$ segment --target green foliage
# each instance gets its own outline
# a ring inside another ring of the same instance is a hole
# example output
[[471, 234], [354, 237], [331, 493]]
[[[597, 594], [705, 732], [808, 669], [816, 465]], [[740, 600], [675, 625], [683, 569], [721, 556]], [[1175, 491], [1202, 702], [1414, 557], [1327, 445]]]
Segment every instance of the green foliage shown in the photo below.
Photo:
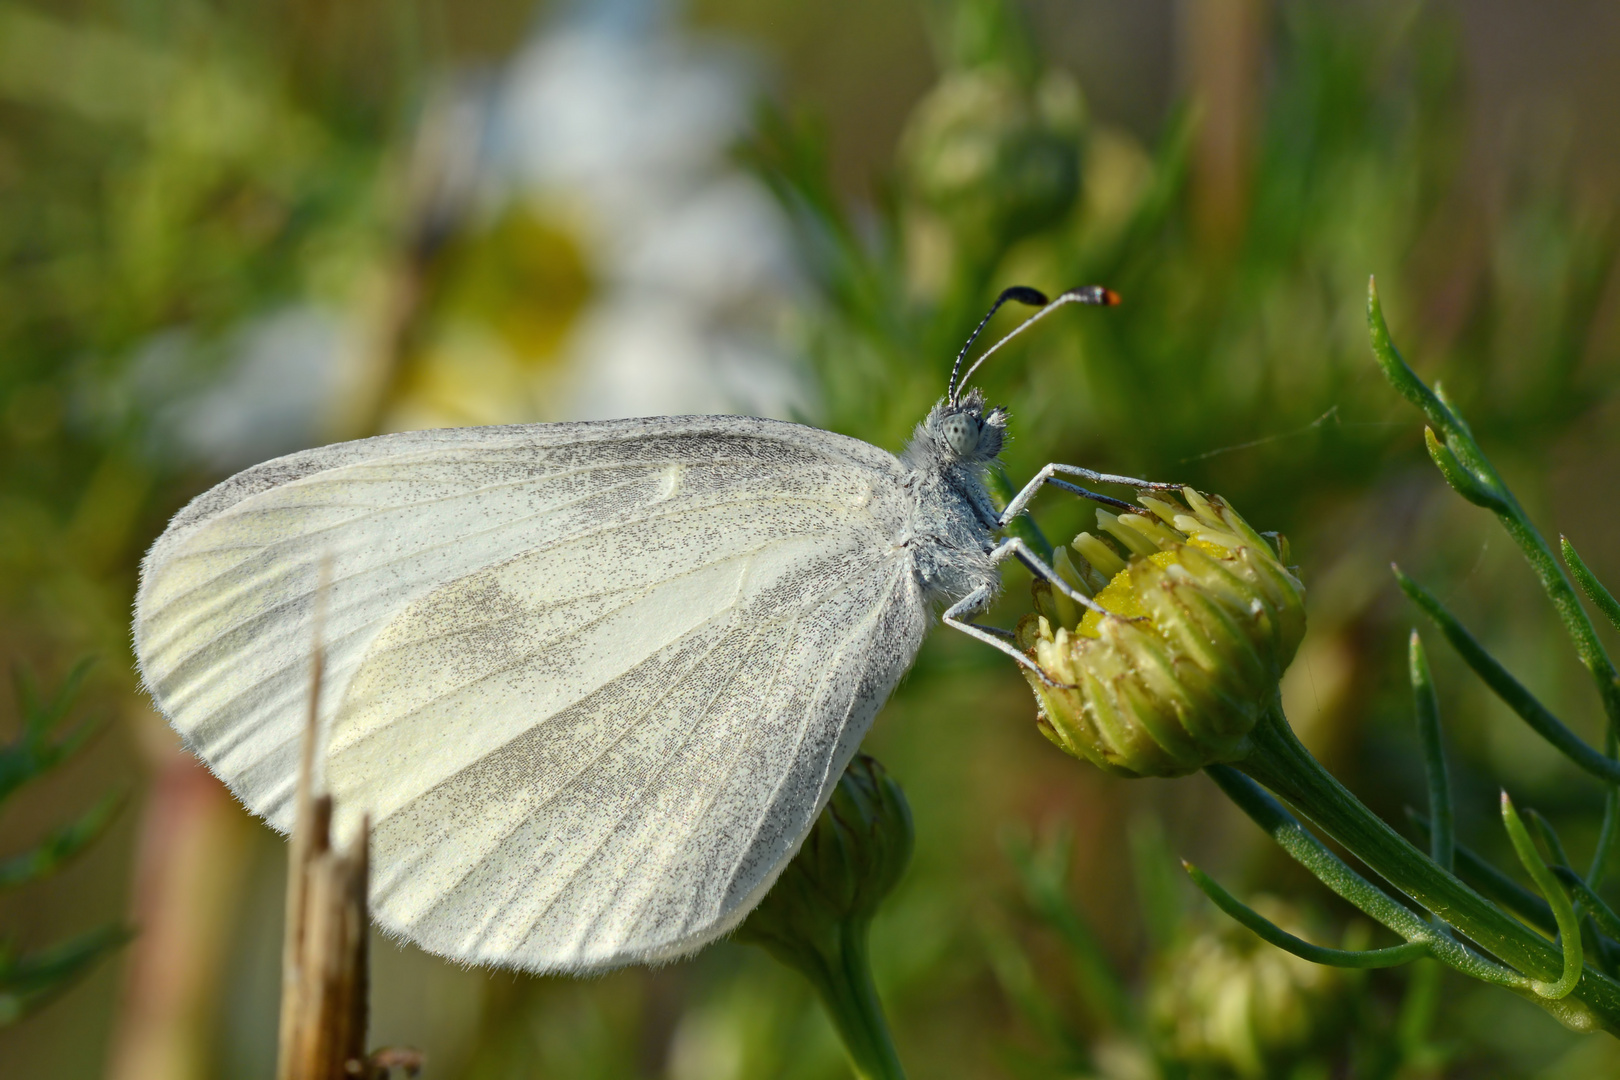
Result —
[[[1610, 790], [1603, 826], [1586, 880], [1570, 869], [1563, 844], [1540, 815], [1530, 815], [1547, 853], [1544, 857], [1505, 789], [1500, 798], [1502, 821], [1515, 854], [1545, 904], [1514, 903], [1512, 889], [1477, 892], [1449, 872], [1453, 856], [1466, 856], [1450, 835], [1454, 813], [1440, 742], [1438, 711], [1427, 663], [1414, 633], [1410, 673], [1430, 780], [1432, 857], [1425, 856], [1364, 807], [1301, 746], [1278, 709], [1256, 742], [1256, 752], [1236, 766], [1280, 795], [1391, 885], [1431, 914], [1427, 924], [1323, 848], [1280, 805], [1224, 767], [1209, 770], [1229, 796], [1331, 890], [1420, 948], [1351, 956], [1290, 944], [1286, 932], [1266, 922], [1189, 866], [1197, 882], [1224, 910], [1275, 944], [1322, 963], [1364, 965], [1426, 953], [1471, 977], [1515, 990], [1541, 1005], [1574, 1030], [1620, 1032], [1620, 982], [1613, 964], [1615, 942], [1601, 933], [1605, 907], [1588, 879], [1601, 881], [1612, 861], [1620, 804], [1614, 797], [1615, 724], [1620, 680], [1565, 572], [1454, 406], [1416, 377], [1392, 343], [1376, 290], [1369, 288], [1368, 321], [1374, 356], [1393, 388], [1424, 412], [1433, 427], [1426, 429], [1427, 446], [1444, 479], [1465, 499], [1493, 511], [1527, 558], [1591, 676], [1610, 719], [1606, 758], [1585, 746], [1470, 636], [1436, 600], [1397, 571], [1403, 587], [1437, 623], [1474, 671], [1540, 735], [1605, 782]], [[1494, 891], [1509, 910], [1533, 908], [1539, 928], [1555, 935], [1551, 944], [1488, 897]], [[1604, 589], [1583, 565], [1577, 573], [1591, 594]], [[1502, 962], [1487, 960], [1462, 942], [1465, 937]], [[1482, 862], [1469, 854], [1458, 863]]]
[[1014, 1076], [1156, 1077], [1165, 1080], [1238, 1076], [1316, 1076], [1342, 1062], [1354, 1060], [1357, 1076], [1388, 1077], [1429, 1051], [1425, 1019], [1409, 1019], [1411, 1047], [1404, 1047], [1393, 1017], [1368, 1015], [1351, 1025], [1349, 1013], [1364, 1007], [1364, 986], [1355, 975], [1313, 975], [1310, 966], [1283, 954], [1350, 968], [1386, 967], [1422, 956], [1426, 947], [1409, 943], [1371, 951], [1360, 947], [1367, 927], [1355, 923], [1345, 933], [1345, 949], [1313, 945], [1271, 920], [1282, 919], [1296, 930], [1319, 930], [1316, 912], [1262, 899], [1269, 917], [1242, 903], [1196, 870], [1192, 873], [1199, 886], [1248, 929], [1221, 926], [1187, 910], [1183, 891], [1165, 874], [1174, 861], [1154, 818], [1143, 817], [1132, 827], [1136, 902], [1157, 911], [1140, 982], [1134, 986], [1116, 968], [1070, 889], [1073, 833], [1064, 827], [1050, 830], [1036, 842], [1013, 830], [1003, 840], [1020, 885], [1019, 904], [1031, 914], [1041, 934], [1059, 941], [1066, 966], [1061, 975], [1044, 974], [1034, 940], [997, 929], [986, 935], [992, 968], [1009, 1004], [1038, 1036], [1039, 1050], [1006, 1045], [1002, 1058]]
[[[64, 731], [63, 726], [90, 665], [86, 661], [75, 668], [53, 694], [43, 698], [29, 676], [20, 670], [16, 675], [20, 730], [16, 738], [0, 748], [0, 806], [24, 785], [54, 770], [74, 755], [100, 727], [84, 719]], [[49, 947], [24, 954], [0, 941], [0, 1026], [11, 1024], [37, 1010], [74, 983], [131, 936], [128, 929], [112, 923]], [[69, 824], [55, 830], [32, 849], [0, 859], [0, 888], [21, 886], [51, 875], [101, 835], [123, 802], [121, 797], [109, 795]]]
[[[1423, 324], [1424, 346], [1469, 404], [1478, 434], [1532, 456], [1613, 388], [1620, 368], [1600, 330], [1600, 298], [1618, 253], [1612, 208], [1578, 204], [1542, 180], [1518, 185], [1480, 227], [1483, 248], [1436, 250], [1432, 238], [1464, 229], [1459, 59], [1454, 26], [1417, 8], [1363, 10], [1299, 3], [1281, 4], [1275, 65], [1265, 91], [1252, 174], [1221, 237], [1200, 217], [1199, 117], [1188, 111], [1173, 115], [1150, 152], [1078, 111], [1041, 110], [1062, 84], [1003, 4], [966, 0], [933, 9], [942, 79], [917, 110], [869, 215], [842, 205], [828, 178], [824, 138], [811, 121], [767, 111], [746, 155], [794, 217], [823, 302], [804, 330], [822, 396], [817, 422], [893, 448], [941, 389], [950, 360], [994, 294], [1012, 283], [1053, 289], [1100, 282], [1124, 294], [1122, 308], [1073, 313], [1014, 344], [981, 376], [993, 399], [1011, 404], [1017, 438], [1007, 455], [1010, 475], [1022, 477], [1052, 459], [1220, 489], [1252, 519], [1295, 533], [1315, 510], [1387, 482], [1404, 427], [1381, 422], [1388, 397], [1367, 373], [1358, 290], [1372, 269], [1417, 311], [1446, 313]], [[1478, 952], [1446, 926], [1425, 921], [1323, 847], [1286, 808], [1236, 772], [1218, 771], [1237, 801], [1337, 892], [1407, 941], [1367, 956], [1360, 946], [1315, 954], [1362, 964], [1433, 955], [1476, 978], [1521, 989], [1576, 1026], [1592, 1021], [1583, 1006], [1538, 994], [1567, 975], [1569, 954], [1520, 924], [1511, 911], [1556, 934], [1555, 909], [1455, 841], [1433, 681], [1412, 661], [1440, 864], [1409, 846], [1322, 772], [1287, 796], [1328, 798], [1372, 853], [1395, 858], [1370, 864], [1506, 962]], [[1029, 908], [1083, 973], [1063, 992], [1043, 988], [1039, 958], [998, 928], [983, 934], [988, 960], [1009, 1001], [1046, 1048], [1039, 1064], [1009, 1049], [1009, 1069], [1036, 1076], [1085, 1066], [1088, 1030], [1132, 1031], [1118, 993], [1100, 993], [1099, 967], [1054, 899], [1064, 895], [1025, 853], [1018, 861]], [[1082, 167], [1076, 192], [1026, 217], [1011, 146], [978, 136], [970, 102], [1003, 129], [1069, 132]], [[1430, 1043], [1439, 964], [1417, 963], [1400, 1018], [1370, 1028], [1366, 1076], [1431, 1066], [1449, 1053]], [[1617, 767], [1521, 687], [1519, 714], [1591, 773], [1607, 778]], [[1511, 499], [1446, 426], [1436, 461], [1460, 485], [1475, 477], [1504, 510]], [[1047, 536], [1072, 535], [1079, 509], [1051, 499], [1038, 509]], [[979, 172], [960, 190], [945, 165], [971, 144]], [[1566, 621], [1574, 595], [1532, 559]], [[1092, 1003], [1078, 1025], [1063, 1004], [1067, 993]], [[1511, 501], [1509, 532], [1525, 542], [1523, 510]], [[1453, 616], [1441, 628], [1455, 645], [1467, 633]], [[1608, 986], [1573, 991], [1609, 1002]], [[1570, 559], [1583, 592], [1604, 606]], [[1590, 669], [1597, 656], [1583, 638], [1581, 656]], [[1454, 858], [1463, 884], [1440, 868]], [[1283, 771], [1310, 768], [1294, 755]]]
[[139, 551], [169, 509], [198, 482], [173, 455], [165, 409], [218, 371], [229, 335], [251, 318], [303, 294], [338, 303], [353, 266], [382, 241], [386, 204], [377, 188], [386, 128], [341, 122], [288, 73], [276, 39], [206, 3], [90, 5], [75, 19], [51, 5], [0, 2], [0, 270], [7, 296], [0, 313], [0, 550], [0, 608], [10, 626], [28, 625], [34, 647], [72, 653], [126, 649], [128, 601]]
[[[1384, 411], [1376, 386], [1366, 378], [1354, 295], [1370, 268], [1421, 306], [1446, 305], [1448, 322], [1429, 336], [1472, 405], [1483, 435], [1505, 435], [1530, 450], [1582, 413], [1615, 380], [1615, 365], [1580, 365], [1597, 329], [1602, 285], [1618, 250], [1609, 212], [1573, 204], [1542, 184], [1521, 186], [1486, 228], [1488, 251], [1429, 251], [1424, 235], [1462, 228], [1457, 201], [1462, 135], [1454, 29], [1441, 18], [1286, 3], [1245, 200], [1228, 208], [1238, 230], [1231, 241], [1212, 240], [1198, 218], [1197, 115], [1172, 115], [1152, 151], [1087, 117], [1082, 99], [1066, 110], [1041, 102], [1064, 97], [1062, 72], [1027, 58], [1027, 45], [976, 2], [943, 6], [942, 81], [919, 106], [901, 142], [901, 158], [870, 215], [856, 214], [834, 197], [822, 133], [809, 121], [767, 111], [747, 156], [796, 219], [824, 306], [804, 330], [823, 398], [818, 423], [896, 447], [941, 388], [949, 360], [996, 292], [1013, 283], [1051, 290], [1104, 283], [1125, 297], [1118, 310], [1073, 313], [1016, 345], [982, 376], [993, 398], [1011, 405], [1017, 437], [1006, 456], [1013, 475], [1026, 475], [1049, 460], [1083, 461], [1131, 475], [1168, 477], [1225, 493], [1251, 517], [1292, 533], [1308, 507], [1375, 481], [1398, 428], [1362, 419]], [[1073, 144], [1083, 167], [1073, 197], [1052, 202], [1035, 226], [1013, 224], [1024, 188], [991, 164], [1012, 151], [933, 121], [941, 98], [981, 100], [999, 129], [1040, 130]], [[939, 160], [983, 162], [972, 190], [978, 209], [960, 214], [939, 204]], [[989, 79], [1006, 91], [974, 94]]]

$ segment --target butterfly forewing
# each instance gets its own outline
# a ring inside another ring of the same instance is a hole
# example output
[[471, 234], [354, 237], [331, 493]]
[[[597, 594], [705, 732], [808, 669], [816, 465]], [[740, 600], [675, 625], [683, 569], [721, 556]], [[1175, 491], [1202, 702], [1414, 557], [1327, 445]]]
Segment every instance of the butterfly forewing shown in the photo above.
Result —
[[325, 777], [343, 816], [372, 815], [377, 909], [383, 924], [447, 956], [544, 969], [600, 966], [681, 953], [724, 933], [759, 896], [799, 841], [924, 633], [927, 607], [898, 542], [906, 515], [900, 462], [870, 445], [791, 424], [714, 417], [411, 433], [305, 452], [239, 474], [183, 510], [147, 558], [137, 605], [136, 643], [146, 683], [178, 729], [251, 808], [287, 828], [321, 563], [329, 558]]

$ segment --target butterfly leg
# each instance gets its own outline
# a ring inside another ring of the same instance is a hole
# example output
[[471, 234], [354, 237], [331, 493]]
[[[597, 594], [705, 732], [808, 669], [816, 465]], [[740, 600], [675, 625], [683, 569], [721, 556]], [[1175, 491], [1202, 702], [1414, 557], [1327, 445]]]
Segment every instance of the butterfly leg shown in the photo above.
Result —
[[1058, 591], [1080, 606], [1096, 612], [1105, 617], [1114, 618], [1119, 616], [1098, 605], [1093, 599], [1075, 589], [1038, 556], [1021, 538], [1013, 537], [1001, 542], [991, 553], [991, 557], [998, 563], [1010, 558], [1016, 558], [1038, 577], [1045, 579]]
[[1080, 467], [1050, 462], [1039, 471], [1009, 503], [1000, 515], [998, 527], [1004, 528], [1021, 513], [1043, 485], [1048, 484], [1103, 504], [1131, 511], [1140, 511], [1139, 507], [1118, 498], [1095, 492], [1055, 477], [1057, 473], [1076, 476], [1093, 483], [1116, 483], [1144, 490], [1179, 491], [1183, 485], [1171, 483], [1151, 482], [1113, 474], [1102, 473]]
[[[982, 585], [949, 607], [941, 616], [944, 623], [1011, 656], [1021, 664], [1035, 672], [1042, 681], [1051, 687], [1074, 688], [1068, 684], [1059, 683], [1051, 679], [1023, 654], [1006, 641], [1014, 636], [1006, 631], [969, 622], [959, 616], [978, 612], [990, 599], [993, 593], [988, 585]], [[1106, 610], [1089, 597], [1074, 589], [1019, 538], [1013, 537], [1005, 540], [989, 553], [997, 564], [1009, 558], [1016, 558], [1035, 574], [1046, 580], [1056, 589], [1080, 606], [1093, 610], [1108, 618], [1121, 618], [1117, 614]]]
[[1014, 636], [1008, 631], [971, 622], [961, 617], [981, 610], [993, 597], [991, 586], [981, 585], [945, 610], [941, 617], [943, 623], [967, 635], [1004, 653], [1029, 670], [1046, 685], [1056, 688], [1073, 688], [1069, 685], [1053, 681], [1027, 656], [1008, 642]]

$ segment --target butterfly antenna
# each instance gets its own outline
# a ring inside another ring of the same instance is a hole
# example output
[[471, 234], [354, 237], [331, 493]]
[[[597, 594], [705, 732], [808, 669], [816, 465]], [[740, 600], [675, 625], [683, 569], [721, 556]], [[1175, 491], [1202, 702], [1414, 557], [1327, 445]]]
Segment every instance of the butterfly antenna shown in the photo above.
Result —
[[1026, 305], [1039, 307], [1048, 304], [1047, 296], [1035, 289], [1023, 286], [1014, 286], [1006, 289], [999, 295], [956, 356], [947, 389], [947, 399], [953, 406], [959, 403], [959, 392], [957, 376], [966, 355], [990, 320], [1004, 304], [1015, 301]]
[[[1086, 286], [1069, 290], [1047, 303], [1042, 299], [1043, 306], [978, 357], [963, 375], [952, 399], [953, 405], [959, 396], [960, 387], [964, 387], [973, 374], [991, 355], [1038, 321], [1060, 307], [1072, 303], [1079, 303], [1100, 306], [1115, 306], [1121, 302], [1119, 295], [1113, 291], [1101, 286]], [[1003, 298], [1015, 290], [1010, 289], [1003, 293]], [[1033, 289], [1024, 291], [1040, 296]], [[997, 307], [1003, 301], [998, 299]]]

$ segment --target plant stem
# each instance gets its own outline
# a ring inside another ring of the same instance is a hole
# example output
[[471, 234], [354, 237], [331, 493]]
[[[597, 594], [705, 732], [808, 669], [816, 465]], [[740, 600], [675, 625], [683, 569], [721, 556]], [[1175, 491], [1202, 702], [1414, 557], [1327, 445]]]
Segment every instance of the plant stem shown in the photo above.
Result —
[[1381, 924], [1411, 942], [1426, 942], [1433, 956], [1471, 978], [1516, 990], [1528, 989], [1530, 980], [1521, 974], [1476, 954], [1452, 936], [1448, 927], [1436, 927], [1348, 866], [1261, 786], [1229, 765], [1207, 766], [1206, 772], [1224, 792], [1292, 857], [1332, 891]]
[[[1363, 805], [1299, 743], [1275, 702], [1253, 732], [1255, 751], [1236, 767], [1287, 801], [1397, 889], [1469, 937], [1486, 950], [1536, 980], [1552, 983], [1563, 973], [1563, 951], [1498, 908], [1409, 843]], [[1560, 1001], [1537, 1000], [1564, 1023], [1581, 1031], [1601, 1028], [1620, 1035], [1620, 984], [1588, 967], [1569, 997]]]
[[1579, 767], [1611, 785], [1620, 782], [1620, 762], [1591, 748], [1548, 709], [1479, 643], [1437, 598], [1402, 572], [1399, 566], [1392, 566], [1399, 586], [1436, 624], [1452, 647], [1486, 685], [1540, 736]]
[[1468, 425], [1446, 399], [1423, 384], [1403, 359], [1391, 340], [1374, 283], [1370, 281], [1367, 314], [1374, 356], [1394, 388], [1422, 411], [1441, 437], [1426, 435], [1431, 454], [1451, 485], [1467, 499], [1493, 511], [1531, 565], [1570, 636], [1580, 660], [1593, 677], [1607, 716], [1611, 735], [1620, 732], [1620, 678], [1576, 594], [1575, 587], [1546, 542], [1472, 436]]
[[1400, 966], [1429, 956], [1429, 944], [1425, 941], [1409, 941], [1399, 945], [1375, 949], [1342, 949], [1315, 945], [1283, 929], [1237, 899], [1201, 870], [1184, 860], [1182, 864], [1197, 886], [1224, 912], [1268, 943], [1314, 963], [1330, 966], [1365, 969]]
[[863, 920], [840, 921], [833, 949], [802, 950], [792, 964], [809, 979], [826, 1007], [840, 1035], [860, 1080], [904, 1080], [905, 1075], [895, 1050], [870, 971], [867, 925]]

